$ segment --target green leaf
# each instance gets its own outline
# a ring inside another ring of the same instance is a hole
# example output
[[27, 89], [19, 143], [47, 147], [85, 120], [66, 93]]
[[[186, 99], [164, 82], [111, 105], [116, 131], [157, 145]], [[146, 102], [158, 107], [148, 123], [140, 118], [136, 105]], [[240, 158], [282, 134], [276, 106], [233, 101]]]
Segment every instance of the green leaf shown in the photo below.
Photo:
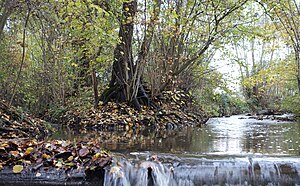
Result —
[[67, 166], [72, 167], [76, 165], [73, 163], [66, 163], [65, 166]]

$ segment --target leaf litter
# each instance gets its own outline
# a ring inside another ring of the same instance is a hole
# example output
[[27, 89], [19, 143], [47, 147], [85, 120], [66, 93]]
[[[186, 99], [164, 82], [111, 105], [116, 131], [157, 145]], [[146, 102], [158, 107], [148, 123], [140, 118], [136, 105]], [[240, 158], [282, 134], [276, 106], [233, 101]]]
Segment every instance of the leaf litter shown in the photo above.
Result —
[[52, 168], [61, 169], [66, 171], [71, 169], [98, 170], [103, 168], [111, 163], [112, 159], [109, 153], [102, 149], [97, 143], [92, 141], [86, 142], [75, 142], [60, 140], [45, 141], [41, 141], [25, 139], [16, 139], [10, 140], [4, 139], [0, 139], [0, 171], [5, 167], [12, 167], [11, 170], [14, 173], [20, 173], [26, 169], [32, 169], [36, 171], [41, 167], [46, 168]]

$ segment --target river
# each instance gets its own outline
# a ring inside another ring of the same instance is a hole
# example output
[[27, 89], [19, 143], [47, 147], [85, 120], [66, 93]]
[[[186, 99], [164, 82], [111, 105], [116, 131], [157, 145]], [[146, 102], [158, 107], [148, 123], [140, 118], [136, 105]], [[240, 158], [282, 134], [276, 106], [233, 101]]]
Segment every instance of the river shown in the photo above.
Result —
[[[300, 185], [300, 123], [279, 122], [274, 120], [262, 120], [250, 119], [246, 116], [239, 115], [230, 117], [218, 118], [211, 118], [206, 125], [200, 128], [183, 128], [161, 131], [151, 130], [137, 131], [139, 130], [123, 131], [109, 131], [76, 135], [76, 140], [81, 140], [85, 138], [92, 138], [97, 139], [102, 146], [112, 152], [115, 157], [114, 162], [111, 167], [106, 170], [105, 182], [104, 185], [158, 185], [162, 186], [169, 185], [192, 185], [294, 185]], [[68, 132], [64, 134], [65, 138], [75, 138], [72, 133]]]

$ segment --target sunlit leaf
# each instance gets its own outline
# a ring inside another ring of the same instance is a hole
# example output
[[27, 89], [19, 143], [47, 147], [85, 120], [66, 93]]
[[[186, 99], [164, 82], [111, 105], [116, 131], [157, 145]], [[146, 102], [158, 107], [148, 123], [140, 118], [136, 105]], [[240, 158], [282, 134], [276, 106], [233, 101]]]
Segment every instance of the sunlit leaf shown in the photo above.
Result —
[[35, 149], [32, 147], [28, 147], [25, 152], [24, 154], [27, 155], [31, 154], [31, 152]]
[[18, 173], [23, 172], [21, 171], [25, 168], [21, 165], [15, 165], [13, 168], [13, 173]]

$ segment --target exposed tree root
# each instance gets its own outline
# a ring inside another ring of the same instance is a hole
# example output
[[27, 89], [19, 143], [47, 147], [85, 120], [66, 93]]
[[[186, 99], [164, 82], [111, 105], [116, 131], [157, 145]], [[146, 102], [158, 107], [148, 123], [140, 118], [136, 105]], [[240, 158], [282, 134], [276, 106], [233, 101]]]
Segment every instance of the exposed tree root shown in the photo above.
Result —
[[[141, 111], [142, 106], [145, 106], [150, 107], [153, 109], [157, 109], [160, 107], [157, 105], [149, 98], [147, 93], [143, 85], [140, 85], [138, 91], [137, 96], [129, 103], [128, 104], [139, 111]], [[103, 103], [103, 104], [107, 104], [110, 100], [111, 101], [118, 103], [126, 102], [126, 100], [125, 95], [123, 90], [125, 90], [120, 86], [114, 86], [105, 90], [101, 96], [100, 99]]]

